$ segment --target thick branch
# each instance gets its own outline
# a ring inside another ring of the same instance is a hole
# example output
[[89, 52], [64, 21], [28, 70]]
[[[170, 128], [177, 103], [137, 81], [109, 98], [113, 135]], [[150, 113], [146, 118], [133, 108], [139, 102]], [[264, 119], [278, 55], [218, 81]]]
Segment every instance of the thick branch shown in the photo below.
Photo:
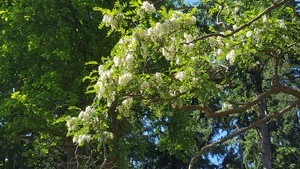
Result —
[[284, 86], [280, 86], [280, 92], [286, 93], [294, 96], [295, 97], [299, 99], [300, 97], [300, 91], [292, 88], [290, 87]]
[[183, 106], [180, 108], [177, 109], [184, 110], [200, 110], [204, 111], [205, 115], [206, 115], [209, 117], [216, 117], [225, 116], [231, 114], [239, 113], [244, 111], [248, 109], [257, 104], [272, 94], [277, 92], [280, 88], [280, 86], [275, 86], [270, 89], [259, 95], [254, 99], [251, 101], [245, 104], [244, 106], [232, 109], [219, 111], [213, 113], [213, 112], [209, 107], [205, 106], [189, 105], [191, 106]]
[[222, 37], [224, 38], [229, 37], [233, 35], [247, 27], [248, 27], [253, 23], [259, 19], [264, 15], [279, 7], [283, 5], [290, 0], [282, 0], [281, 2], [277, 3], [275, 3], [267, 8], [261, 13], [254, 18], [252, 19], [248, 22], [238, 28], [230, 33], [229, 34], [215, 33], [208, 34], [197, 38], [190, 42], [190, 43], [194, 43], [199, 40], [205, 39], [209, 37]]
[[271, 95], [272, 94], [280, 93], [280, 92], [289, 94], [294, 96], [299, 99], [300, 97], [300, 91], [297, 90], [286, 86], [278, 85], [277, 86], [273, 86], [268, 90], [257, 96], [256, 98], [249, 102], [244, 105], [244, 106], [236, 108], [214, 112], [207, 106], [192, 105], [179, 107], [175, 109], [182, 110], [200, 110], [204, 112], [206, 116], [211, 117], [218, 117], [225, 116], [231, 114], [239, 113], [245, 111], [253, 106], [254, 106]]
[[278, 118], [283, 115], [287, 112], [291, 110], [298, 105], [299, 107], [300, 105], [300, 100], [298, 100], [291, 103], [291, 104], [282, 110], [278, 113], [273, 114], [266, 116], [263, 118], [257, 121], [246, 127], [238, 129], [237, 131], [215, 142], [205, 146], [199, 151], [197, 153], [191, 160], [189, 164], [189, 169], [192, 169], [199, 156], [209, 149], [216, 146], [216, 145], [221, 144], [238, 135], [241, 133], [254, 128], [262, 124], [266, 123], [270, 120], [274, 118]]

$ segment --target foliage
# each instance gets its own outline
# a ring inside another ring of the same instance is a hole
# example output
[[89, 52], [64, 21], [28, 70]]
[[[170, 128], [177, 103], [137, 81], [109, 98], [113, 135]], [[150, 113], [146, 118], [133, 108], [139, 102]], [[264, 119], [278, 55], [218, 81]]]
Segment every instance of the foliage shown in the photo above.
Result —
[[[83, 77], [89, 74], [93, 67], [84, 64], [89, 61], [96, 61], [101, 64], [101, 56], [108, 54], [118, 36], [111, 36], [108, 43], [106, 37], [107, 30], [99, 30], [98, 26], [101, 15], [92, 9], [100, 2], [92, 0], [84, 1], [71, 0], [66, 1], [44, 0], [42, 1], [1, 1], [0, 9], [1, 21], [0, 19], [1, 34], [0, 39], [1, 43], [0, 54], [0, 93], [1, 145], [0, 162], [7, 168], [63, 168], [72, 166], [70, 162], [74, 157], [75, 145], [70, 137], [66, 137], [67, 132], [64, 120], [59, 119], [69, 115], [75, 115], [77, 111], [68, 107], [73, 106], [81, 108], [92, 102], [92, 97], [85, 94], [87, 83], [82, 81]], [[110, 7], [112, 2], [99, 3], [105, 7]], [[103, 50], [98, 50], [101, 45]]]
[[[272, 168], [299, 168], [299, 144], [294, 141], [299, 139], [299, 113], [300, 97], [299, 84], [300, 71], [299, 58], [300, 53], [299, 38], [299, 4], [291, 0], [232, 1], [228, 0], [203, 0], [190, 6], [182, 0], [166, 1], [154, 0], [150, 1], [134, 0], [119, 1], [73, 0], [59, 1], [3, 1], [0, 6], [0, 25], [1, 31], [0, 64], [0, 168], [176, 168], [270, 168], [267, 163], [272, 163]], [[218, 166], [210, 160], [211, 156], [219, 161]], [[271, 152], [270, 157], [263, 152]]]

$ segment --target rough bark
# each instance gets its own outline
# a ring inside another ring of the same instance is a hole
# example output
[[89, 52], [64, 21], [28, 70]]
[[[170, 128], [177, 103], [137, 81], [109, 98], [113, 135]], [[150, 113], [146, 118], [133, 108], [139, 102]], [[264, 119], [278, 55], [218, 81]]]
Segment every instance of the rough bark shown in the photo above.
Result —
[[[263, 169], [272, 169], [272, 165], [271, 148], [270, 135], [268, 127], [266, 123], [262, 123], [258, 128], [260, 134], [261, 152], [262, 165]], [[259, 95], [263, 93], [262, 85], [262, 81], [263, 77], [262, 77], [261, 73], [256, 71], [252, 75], [252, 81], [255, 87], [255, 91], [257, 95]], [[263, 119], [267, 114], [267, 105], [264, 99], [258, 105], [258, 113], [259, 119]]]
[[75, 146], [70, 137], [69, 139], [68, 137], [66, 145], [66, 151], [67, 159], [66, 166], [65, 164], [66, 169], [75, 169], [76, 167], [75, 151]]
[[[268, 127], [266, 123], [262, 124], [261, 124], [258, 129], [259, 129], [261, 146], [262, 164], [264, 169], [271, 169], [272, 167], [271, 149], [270, 135]], [[261, 119], [265, 117], [266, 116], [267, 108], [266, 104], [265, 102], [258, 104], [259, 118]]]

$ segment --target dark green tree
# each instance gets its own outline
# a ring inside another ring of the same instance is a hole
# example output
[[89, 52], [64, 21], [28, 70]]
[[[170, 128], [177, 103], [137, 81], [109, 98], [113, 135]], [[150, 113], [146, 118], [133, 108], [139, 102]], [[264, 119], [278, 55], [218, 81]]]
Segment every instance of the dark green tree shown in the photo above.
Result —
[[[77, 110], [72, 109], [72, 107], [82, 108], [93, 100], [85, 93], [88, 83], [83, 81], [83, 77], [88, 75], [94, 67], [85, 63], [92, 61], [101, 62], [101, 58], [109, 53], [119, 36], [113, 35], [108, 39], [106, 35], [106, 30], [99, 30], [98, 27], [101, 14], [93, 10], [94, 6], [112, 7], [113, 1], [105, 2], [92, 0], [84, 1], [71, 0], [15, 1], [6, 0], [0, 2], [0, 28], [1, 32], [0, 39], [1, 44], [0, 53], [0, 101], [0, 106], [1, 164], [7, 168], [74, 168], [77, 164], [76, 145], [72, 142], [72, 138], [66, 136], [67, 132], [64, 120], [60, 120], [65, 116], [77, 114]], [[86, 150], [77, 150], [78, 155], [87, 155]]]

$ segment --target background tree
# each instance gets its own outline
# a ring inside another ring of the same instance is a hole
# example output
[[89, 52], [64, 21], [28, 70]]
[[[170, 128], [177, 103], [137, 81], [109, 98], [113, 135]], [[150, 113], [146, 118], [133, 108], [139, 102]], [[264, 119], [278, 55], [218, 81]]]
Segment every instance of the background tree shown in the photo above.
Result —
[[[1, 164], [8, 168], [72, 168], [76, 166], [75, 154], [76, 146], [72, 141], [72, 137], [66, 137], [67, 131], [64, 122], [58, 119], [68, 115], [75, 115], [77, 111], [70, 107], [75, 106], [82, 109], [92, 101], [92, 97], [85, 94], [87, 83], [82, 80], [94, 67], [84, 64], [90, 61], [97, 61], [101, 64], [101, 57], [108, 54], [119, 36], [113, 35], [107, 40], [106, 35], [106, 30], [99, 30], [98, 26], [101, 15], [93, 10], [94, 6], [112, 7], [113, 1], [105, 2], [91, 0], [85, 1], [66, 0], [68, 1], [46, 0], [44, 1], [1, 1], [0, 11], [1, 17], [0, 23], [1, 27], [0, 84], [0, 120], [1, 150], [0, 156]], [[91, 147], [77, 151], [78, 155], [90, 155]]]

